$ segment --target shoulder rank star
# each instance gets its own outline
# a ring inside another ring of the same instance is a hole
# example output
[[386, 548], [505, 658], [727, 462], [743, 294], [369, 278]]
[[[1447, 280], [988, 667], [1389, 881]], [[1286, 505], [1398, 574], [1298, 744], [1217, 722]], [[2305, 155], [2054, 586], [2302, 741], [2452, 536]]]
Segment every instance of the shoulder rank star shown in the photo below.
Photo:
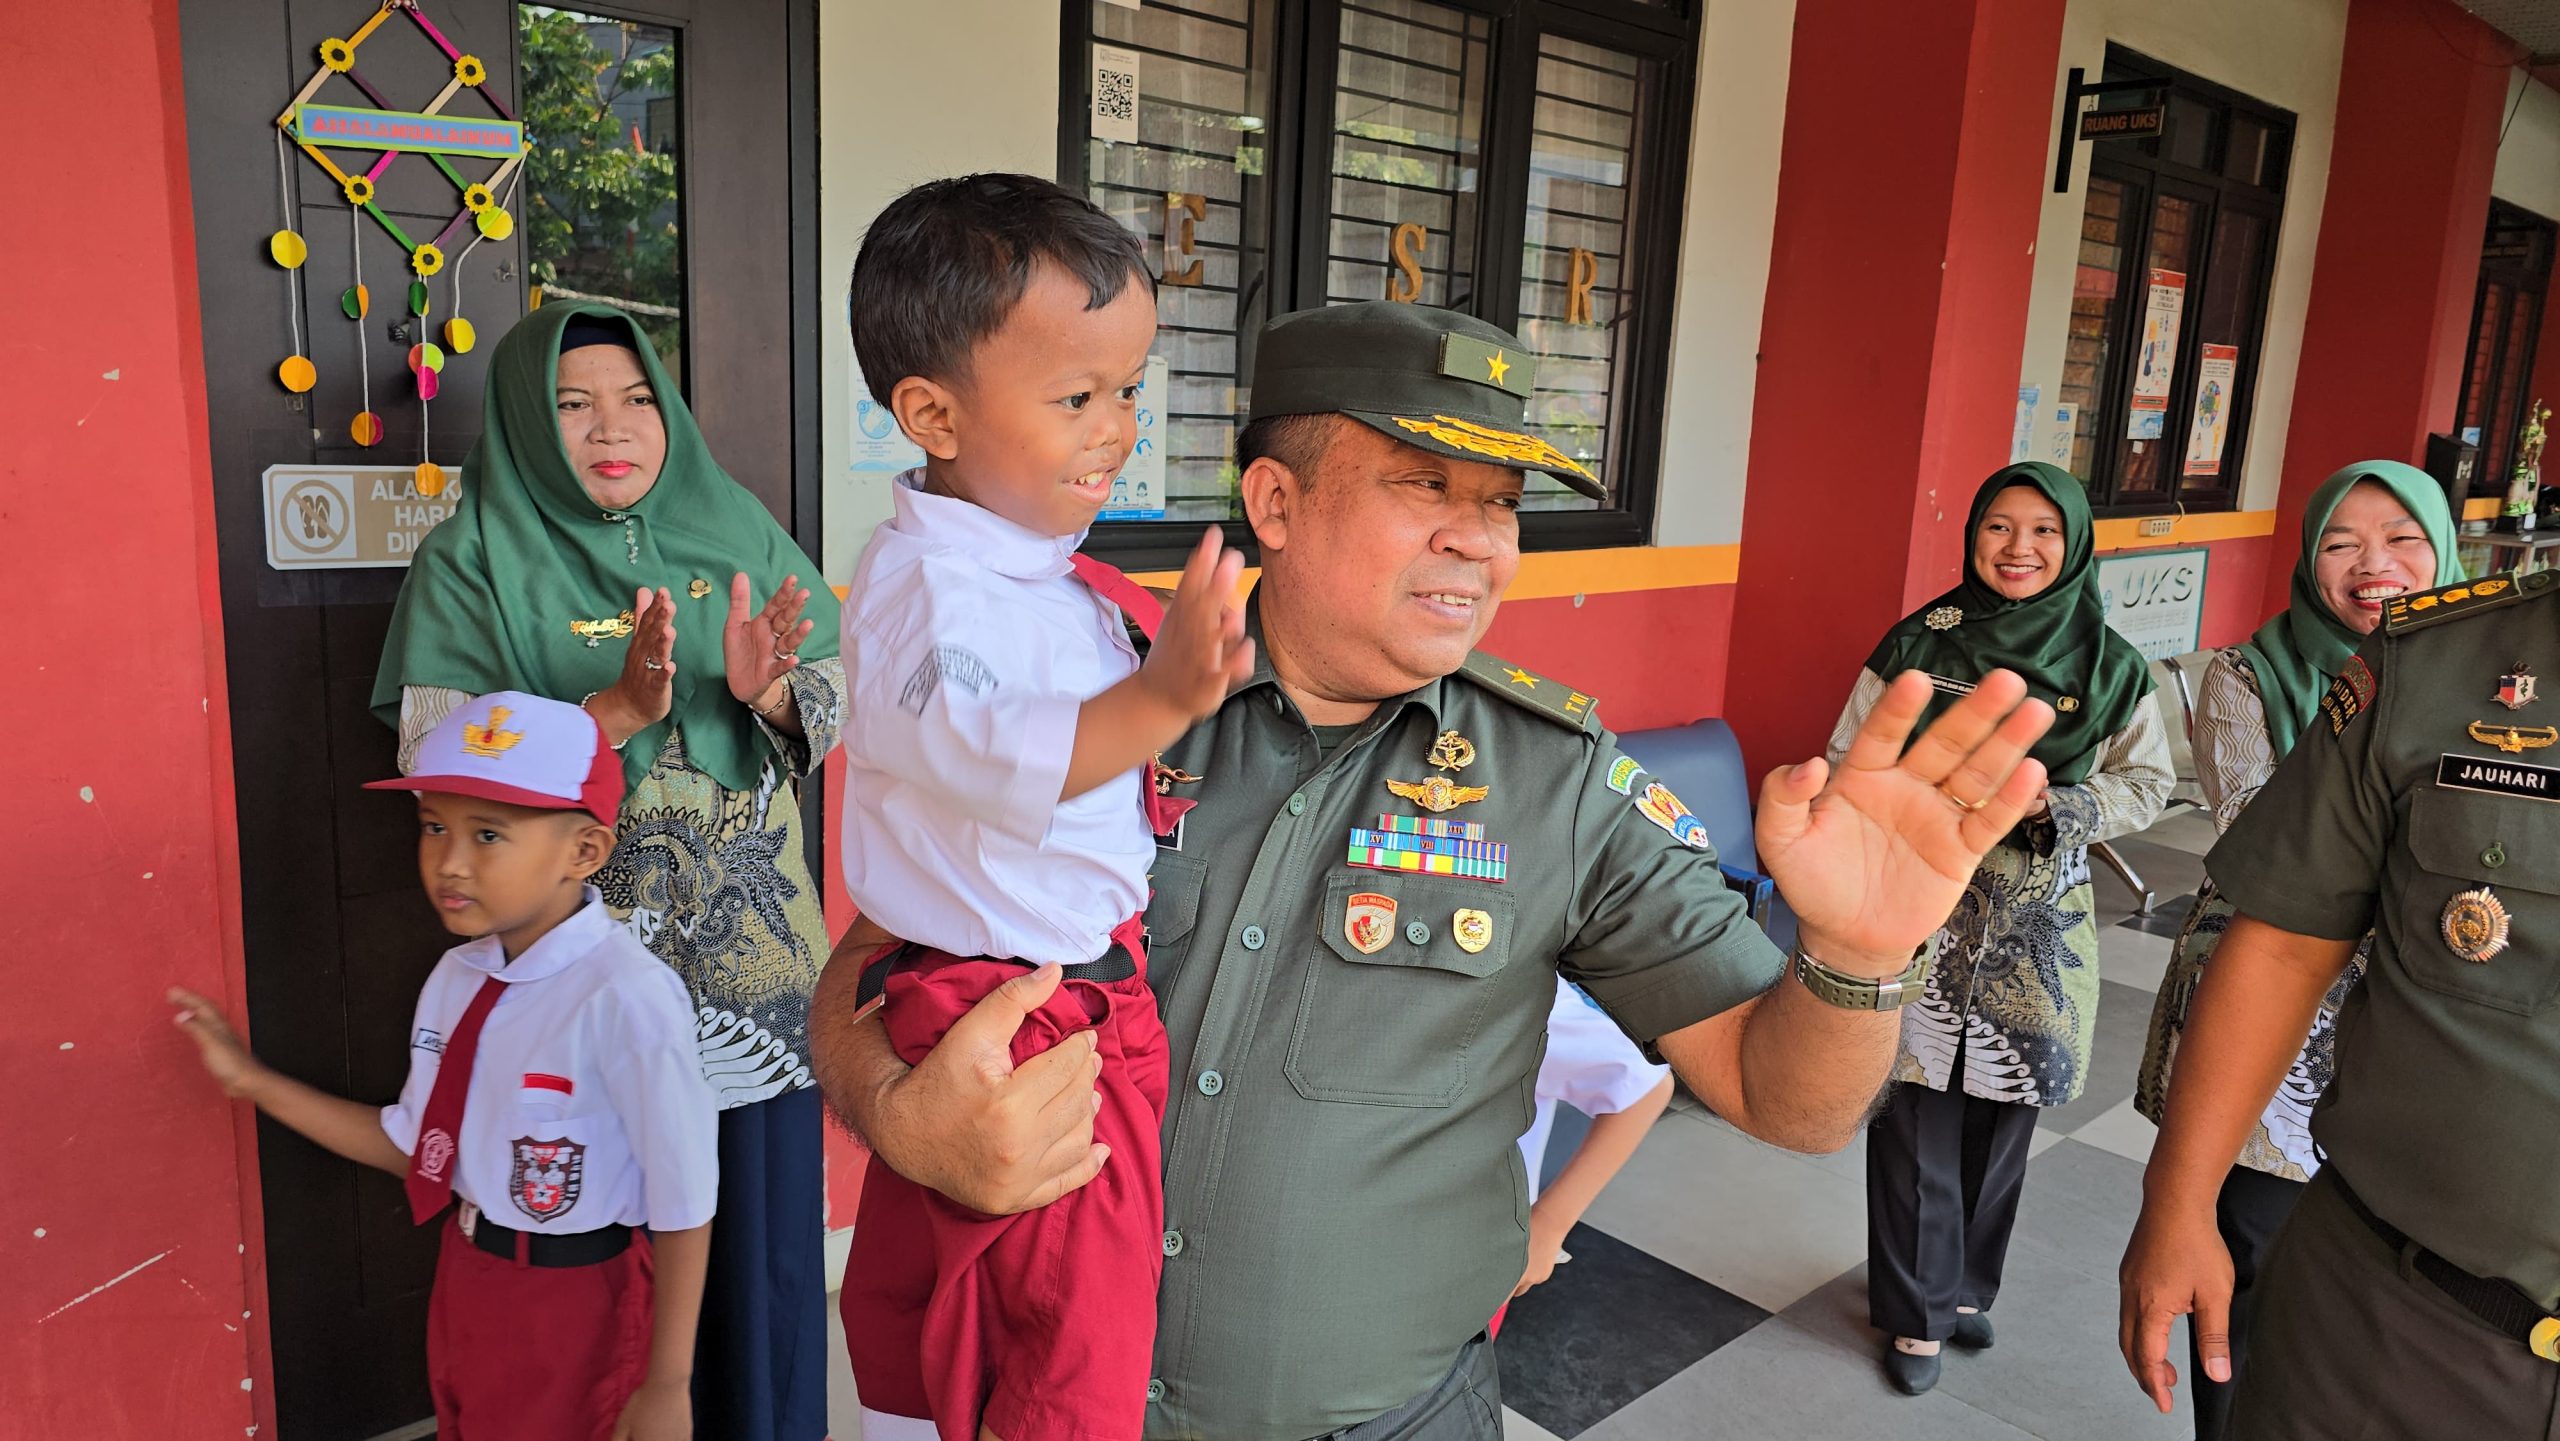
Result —
[[1441, 775], [1434, 775], [1419, 783], [1390, 780], [1384, 782], [1392, 793], [1433, 813], [1445, 812], [1461, 806], [1486, 799], [1490, 788], [1482, 786], [1460, 786]]
[[2510, 671], [2501, 675], [2499, 685], [2494, 697], [2502, 706], [2511, 710], [2521, 710], [2536, 699], [2537, 679], [2528, 667], [2519, 664]]
[[1934, 608], [1924, 616], [1924, 624], [1928, 629], [1942, 631], [1954, 628], [1964, 620], [1964, 613], [1958, 606], [1945, 605]]

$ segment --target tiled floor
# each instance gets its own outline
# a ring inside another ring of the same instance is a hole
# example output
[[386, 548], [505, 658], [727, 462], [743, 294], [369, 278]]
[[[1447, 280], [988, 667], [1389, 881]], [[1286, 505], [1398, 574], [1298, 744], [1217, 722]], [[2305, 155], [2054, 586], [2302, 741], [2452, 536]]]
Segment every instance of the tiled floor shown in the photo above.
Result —
[[[1948, 1441], [2170, 1441], [2192, 1435], [2183, 1400], [2175, 1417], [2160, 1417], [2132, 1385], [2115, 1350], [2115, 1266], [2138, 1207], [2140, 1173], [2153, 1133], [2129, 1100], [2169, 942], [2198, 881], [2213, 831], [2199, 811], [2181, 806], [2149, 831], [2117, 846], [2157, 898], [2153, 917], [2135, 917], [2128, 889], [2101, 867], [2096, 882], [2104, 979], [2090, 1083], [2083, 1099], [2042, 1114], [1999, 1305], [1997, 1346], [1979, 1355], [1950, 1351], [1939, 1388], [1913, 1399], [1889, 1390], [1876, 1361], [1880, 1340], [1866, 1322], [1863, 1143], [1833, 1157], [1800, 1157], [1755, 1142], [1682, 1097], [1567, 1244], [1573, 1260], [1511, 1310], [1499, 1347], [1510, 1441], [1672, 1441], [1676, 1438]], [[836, 1350], [836, 1441], [859, 1436], [840, 1345]]]

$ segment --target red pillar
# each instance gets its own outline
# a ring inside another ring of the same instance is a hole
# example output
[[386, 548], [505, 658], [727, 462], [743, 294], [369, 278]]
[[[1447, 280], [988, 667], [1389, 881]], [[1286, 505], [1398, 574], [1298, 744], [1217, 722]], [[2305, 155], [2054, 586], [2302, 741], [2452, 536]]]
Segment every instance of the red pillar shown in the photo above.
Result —
[[2448, 0], [2351, 0], [2329, 174], [2262, 607], [2269, 613], [2285, 604], [2307, 494], [2341, 465], [2366, 458], [2423, 462], [2427, 435], [2450, 430], [2455, 418], [2502, 116], [2517, 49], [2513, 43]]
[[[177, 0], [96, 0], [11, 10], [16, 62], [47, 81], [0, 88], [0, 132], [12, 137], [12, 188], [47, 200], [55, 221], [0, 230], [0, 271], [15, 279], [0, 351], [0, 571], [20, 612], [0, 636], [0, 751], [13, 762], [0, 900], [11, 934], [0, 961], [0, 1218], [0, 1437], [221, 1438], [273, 1435], [253, 1120], [208, 1080], [161, 994], [174, 983], [220, 999], [239, 1017], [243, 977], [230, 751]], [[114, 115], [102, 149], [94, 114], [51, 87], [77, 75]]]
[[1756, 768], [1817, 752], [1865, 657], [1891, 622], [1957, 577], [1970, 493], [2008, 455], [2041, 201], [2052, 165], [2062, 0], [1936, 0], [1926, 5], [1880, 5], [1871, 0], [1799, 0], [1794, 31], [1778, 205], [1757, 383], [1726, 710]]

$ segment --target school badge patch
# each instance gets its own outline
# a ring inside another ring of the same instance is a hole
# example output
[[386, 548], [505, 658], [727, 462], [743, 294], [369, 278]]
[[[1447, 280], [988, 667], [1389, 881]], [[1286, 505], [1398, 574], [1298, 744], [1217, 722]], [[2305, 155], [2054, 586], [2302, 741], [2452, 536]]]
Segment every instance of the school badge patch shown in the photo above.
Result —
[[521, 1136], [513, 1141], [508, 1193], [517, 1208], [537, 1223], [559, 1219], [573, 1208], [582, 1191], [585, 1145], [564, 1139], [541, 1140]]
[[1397, 903], [1392, 897], [1375, 893], [1356, 893], [1349, 897], [1344, 920], [1344, 935], [1349, 944], [1362, 954], [1374, 954], [1386, 947], [1393, 935]]
[[1706, 828], [1666, 786], [1657, 781], [1648, 785], [1643, 795], [1636, 802], [1636, 808], [1649, 819], [1672, 835], [1683, 844], [1694, 849], [1708, 849], [1711, 843]]
[[2342, 734], [2347, 724], [2373, 701], [2377, 688], [2376, 680], [2362, 658], [2351, 657], [2335, 678], [2320, 702], [2321, 713], [2327, 718], [2333, 734]]

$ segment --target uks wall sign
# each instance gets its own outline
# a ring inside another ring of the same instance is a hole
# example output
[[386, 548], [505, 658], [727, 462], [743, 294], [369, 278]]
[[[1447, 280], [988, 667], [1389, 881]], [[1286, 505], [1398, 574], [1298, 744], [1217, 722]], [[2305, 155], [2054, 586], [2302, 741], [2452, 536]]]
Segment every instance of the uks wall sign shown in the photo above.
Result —
[[2099, 577], [2109, 626], [2151, 660], [2167, 659], [2199, 649], [2208, 552], [2205, 548], [2133, 552], [2104, 558], [2099, 562]]
[[267, 561], [278, 570], [407, 566], [431, 529], [453, 514], [463, 494], [465, 476], [456, 471], [442, 492], [431, 499], [418, 494], [414, 466], [275, 465], [263, 472]]

